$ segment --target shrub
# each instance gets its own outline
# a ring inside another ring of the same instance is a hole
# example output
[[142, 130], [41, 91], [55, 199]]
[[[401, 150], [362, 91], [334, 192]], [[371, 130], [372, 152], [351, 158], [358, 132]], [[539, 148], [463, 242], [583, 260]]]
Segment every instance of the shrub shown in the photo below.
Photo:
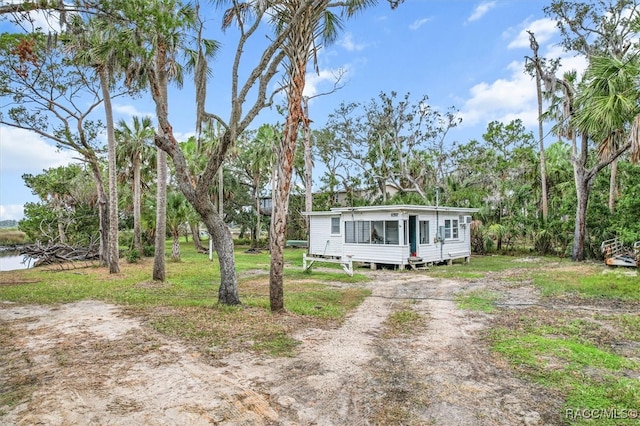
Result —
[[131, 263], [137, 263], [140, 259], [140, 254], [136, 248], [129, 250], [126, 257], [128, 262]]
[[553, 245], [552, 241], [553, 237], [549, 231], [545, 230], [542, 230], [535, 235], [535, 240], [534, 245], [535, 249], [538, 254], [543, 256], [549, 254], [553, 252]]
[[155, 251], [155, 247], [152, 245], [147, 244], [143, 245], [143, 253], [142, 253], [144, 257], [150, 257], [154, 256]]

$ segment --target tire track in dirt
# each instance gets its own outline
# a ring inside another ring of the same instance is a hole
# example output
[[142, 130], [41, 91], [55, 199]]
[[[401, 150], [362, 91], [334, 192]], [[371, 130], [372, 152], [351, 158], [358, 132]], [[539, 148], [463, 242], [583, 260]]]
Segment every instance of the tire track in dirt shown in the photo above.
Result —
[[404, 339], [398, 339], [392, 344], [380, 342], [380, 351], [393, 361], [387, 363], [387, 370], [397, 375], [384, 378], [387, 383], [395, 383], [394, 388], [399, 388], [407, 398], [398, 403], [405, 412], [403, 424], [466, 425], [536, 425], [549, 424], [557, 411], [557, 401], [552, 400], [544, 390], [536, 388], [510, 375], [506, 366], [498, 363], [480, 337], [480, 332], [486, 328], [487, 315], [458, 309], [453, 301], [457, 292], [474, 287], [474, 284], [441, 279], [427, 279], [421, 282], [409, 284], [398, 288], [395, 296], [414, 298], [418, 300], [413, 306], [415, 310], [428, 317], [425, 328], [421, 332]]
[[228, 375], [226, 369], [219, 369], [202, 362], [199, 353], [190, 350], [179, 342], [168, 339], [142, 326], [139, 320], [123, 315], [119, 307], [96, 301], [85, 301], [52, 307], [0, 305], [0, 327], [10, 327], [18, 338], [11, 343], [14, 347], [0, 363], [1, 380], [20, 380], [21, 374], [33, 377], [34, 391], [28, 400], [9, 409], [0, 406], [0, 424], [103, 425], [212, 425], [260, 425], [277, 419], [278, 415], [264, 397]]
[[273, 401], [282, 407], [281, 413], [283, 424], [316, 425], [355, 425], [366, 424], [369, 416], [371, 399], [378, 395], [375, 391], [369, 388], [367, 371], [376, 355], [375, 343], [386, 319], [391, 311], [394, 302], [391, 298], [397, 286], [417, 278], [409, 276], [391, 279], [392, 275], [386, 275], [384, 280], [374, 282], [368, 286], [372, 291], [372, 297], [368, 297], [345, 321], [341, 327], [333, 330], [308, 329], [295, 337], [302, 342], [301, 349], [296, 358], [284, 364], [270, 375], [266, 388]]
[[[138, 319], [123, 315], [119, 307], [100, 302], [86, 301], [52, 307], [0, 305], [0, 326], [10, 328], [17, 336], [7, 357], [0, 360], [0, 380], [33, 377], [35, 390], [29, 400], [8, 410], [0, 406], [0, 424], [186, 424], [315, 426], [388, 424], [485, 425], [533, 425], [552, 424], [553, 413], [558, 413], [557, 402], [540, 390], [513, 377], [506, 366], [496, 362], [478, 334], [486, 327], [488, 316], [457, 309], [453, 301], [456, 292], [478, 284], [431, 278], [421, 274], [377, 271], [366, 285], [373, 293], [334, 330], [307, 329], [294, 336], [301, 341], [299, 354], [292, 358], [272, 358], [237, 352], [210, 365], [198, 352], [143, 326]], [[386, 318], [396, 309], [415, 309], [424, 321], [412, 335], [389, 338], [384, 335]], [[499, 290], [501, 285], [491, 282], [492, 289]]]

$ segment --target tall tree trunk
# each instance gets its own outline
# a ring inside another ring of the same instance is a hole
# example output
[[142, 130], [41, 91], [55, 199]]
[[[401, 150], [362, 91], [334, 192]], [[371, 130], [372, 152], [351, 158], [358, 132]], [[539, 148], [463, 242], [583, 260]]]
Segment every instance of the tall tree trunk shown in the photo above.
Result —
[[105, 119], [107, 126], [107, 138], [109, 173], [109, 274], [116, 274], [120, 272], [120, 256], [118, 232], [118, 184], [116, 180], [116, 139], [113, 124], [113, 110], [111, 106], [111, 95], [109, 91], [109, 71], [103, 66], [99, 72], [103, 98]]
[[198, 222], [189, 221], [188, 224], [191, 231], [192, 238], [194, 243], [194, 246], [197, 252], [202, 253], [206, 252], [207, 251], [202, 245], [201, 240], [199, 235], [199, 231]]
[[542, 110], [542, 98], [539, 75], [537, 74], [536, 78], [537, 80], [538, 104], [538, 118], [539, 146], [540, 169], [541, 189], [541, 202], [543, 220], [546, 224], [548, 217], [548, 194], [546, 172], [546, 160], [544, 144], [544, 140]]
[[610, 213], [613, 214], [615, 213], [615, 201], [617, 189], [616, 184], [617, 180], [618, 158], [611, 163], [611, 169], [609, 191], [609, 200], [608, 205]]
[[540, 60], [538, 54], [538, 50], [539, 46], [532, 32], [529, 32], [530, 38], [530, 42], [534, 55], [534, 60], [536, 68], [536, 86], [538, 109], [538, 122], [539, 144], [540, 167], [541, 183], [541, 202], [543, 220], [546, 224], [548, 217], [548, 194], [546, 176], [546, 166], [544, 142], [543, 123], [543, 103], [541, 84], [541, 71]]
[[181, 260], [180, 246], [179, 237], [180, 239], [180, 234], [178, 229], [177, 229], [172, 232], [173, 239], [172, 250], [172, 260], [177, 262]]
[[134, 221], [133, 230], [133, 242], [134, 248], [141, 256], [143, 252], [141, 224], [141, 171], [141, 153], [136, 153], [136, 154], [133, 160], [133, 217]]
[[[312, 176], [313, 169], [312, 148], [308, 103], [308, 98], [303, 96], [304, 107], [303, 111], [305, 120], [303, 125], [304, 137], [303, 141], [304, 147], [304, 157], [305, 165], [304, 169], [305, 191], [305, 210], [310, 213], [313, 209], [313, 196], [312, 187], [313, 183]], [[310, 230], [310, 217], [305, 215], [306, 227], [306, 232], [307, 238], [309, 238]]]
[[218, 293], [218, 299], [219, 303], [227, 305], [235, 305], [240, 304], [237, 285], [237, 274], [235, 266], [234, 249], [233, 239], [229, 228], [210, 202], [196, 201], [194, 206], [204, 220], [213, 242], [216, 251], [220, 266], [220, 285]]
[[586, 167], [588, 156], [588, 136], [583, 133], [580, 136], [580, 147], [578, 145], [576, 132], [572, 132], [571, 137], [572, 151], [572, 155], [571, 159], [574, 173], [574, 178], [577, 200], [576, 213], [574, 229], [574, 238], [572, 250], [572, 261], [581, 261], [585, 259], [584, 247], [584, 243], [586, 231], [586, 220], [589, 192], [589, 181]]
[[108, 200], [104, 188], [100, 167], [96, 158], [91, 157], [89, 162], [96, 187], [98, 198], [97, 202], [98, 206], [99, 230], [100, 238], [99, 255], [101, 266], [108, 266], [109, 249], [109, 237], [108, 233], [109, 227]]
[[585, 248], [586, 226], [586, 222], [588, 203], [590, 191], [590, 183], [583, 168], [576, 171], [576, 193], [577, 197], [576, 218], [574, 232], [574, 241], [572, 251], [572, 261], [581, 261], [585, 259]]
[[253, 191], [256, 214], [255, 233], [252, 232], [252, 236], [253, 240], [252, 245], [255, 249], [260, 245], [261, 229], [262, 225], [261, 224], [260, 198], [258, 191], [258, 184], [256, 183]]
[[166, 205], [167, 201], [166, 197], [167, 183], [167, 155], [162, 149], [158, 148], [157, 155], [157, 182], [156, 205], [156, 223], [155, 246], [153, 273], [153, 280], [160, 281], [165, 281], [165, 250], [166, 228]]
[[[235, 266], [234, 247], [232, 236], [228, 226], [224, 221], [208, 194], [208, 186], [193, 187], [192, 181], [184, 155], [178, 148], [178, 144], [171, 132], [171, 127], [166, 112], [161, 108], [161, 113], [157, 117], [161, 128], [168, 131], [156, 135], [155, 141], [160, 153], [168, 152], [173, 160], [178, 185], [181, 191], [200, 216], [207, 228], [218, 257], [220, 268], [220, 287], [218, 293], [218, 300], [220, 304], [233, 305], [240, 304], [237, 286], [237, 275]], [[226, 132], [223, 138], [223, 144], [230, 145], [230, 135]]]
[[270, 307], [273, 312], [284, 312], [283, 274], [284, 264], [284, 249], [286, 242], [286, 232], [291, 176], [292, 176], [293, 150], [290, 145], [295, 143], [297, 128], [297, 124], [292, 123], [289, 117], [283, 135], [283, 149], [277, 164], [277, 186], [272, 198], [272, 211], [270, 233], [270, 250], [271, 254], [270, 271]]
[[271, 262], [270, 267], [270, 307], [272, 312], [284, 312], [283, 272], [284, 266], [284, 249], [286, 241], [286, 232], [289, 203], [289, 195], [291, 184], [296, 143], [300, 123], [306, 120], [302, 108], [302, 94], [305, 83], [306, 62], [300, 59], [300, 63], [294, 64], [296, 68], [291, 79], [288, 103], [288, 112], [277, 162], [276, 190], [273, 199], [273, 209], [270, 233]]
[[[157, 155], [157, 192], [155, 249], [153, 273], [153, 279], [159, 281], [165, 281], [165, 252], [167, 197], [167, 153], [158, 146]], [[152, 74], [152, 88], [151, 92], [156, 108], [156, 115], [158, 119], [158, 125], [157, 135], [161, 138], [168, 136], [173, 138], [173, 133], [167, 135], [167, 131], [172, 133], [172, 129], [168, 122], [168, 77], [166, 69], [167, 57], [166, 45], [161, 43], [156, 47], [154, 68]]]

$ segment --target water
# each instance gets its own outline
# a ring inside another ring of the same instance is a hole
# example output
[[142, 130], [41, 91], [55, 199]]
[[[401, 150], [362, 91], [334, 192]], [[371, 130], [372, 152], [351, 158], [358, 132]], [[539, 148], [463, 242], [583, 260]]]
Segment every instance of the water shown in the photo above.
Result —
[[24, 257], [20, 255], [15, 251], [0, 251], [0, 271], [9, 271], [22, 269], [26, 269], [33, 266], [33, 261], [29, 262], [29, 258], [25, 263], [23, 263]]

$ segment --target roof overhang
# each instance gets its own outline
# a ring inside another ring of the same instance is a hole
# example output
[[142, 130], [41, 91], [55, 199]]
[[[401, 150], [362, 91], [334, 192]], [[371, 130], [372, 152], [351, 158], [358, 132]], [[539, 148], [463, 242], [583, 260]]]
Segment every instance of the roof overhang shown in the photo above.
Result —
[[307, 212], [303, 212], [304, 215], [313, 216], [329, 216], [343, 213], [344, 212], [415, 212], [419, 213], [424, 212], [446, 212], [464, 214], [471, 214], [479, 211], [479, 208], [463, 208], [444, 206], [409, 205], [383, 205], [379, 206], [342, 207], [333, 208], [329, 211]]

